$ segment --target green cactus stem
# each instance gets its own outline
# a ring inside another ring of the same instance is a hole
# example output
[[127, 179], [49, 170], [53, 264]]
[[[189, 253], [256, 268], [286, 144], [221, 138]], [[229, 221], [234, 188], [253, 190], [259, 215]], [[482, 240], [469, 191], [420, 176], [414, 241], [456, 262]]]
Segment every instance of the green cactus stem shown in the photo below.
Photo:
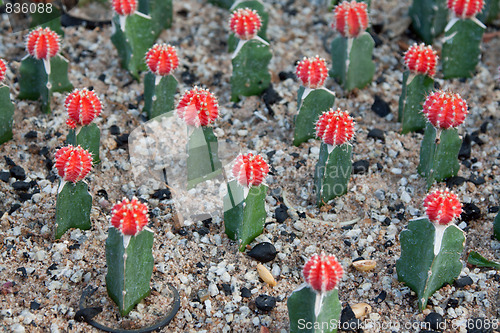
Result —
[[[230, 9], [231, 12], [236, 10], [240, 8], [244, 9], [245, 8], [256, 10], [262, 21], [262, 24], [259, 31], [257, 35], [267, 42], [269, 41], [267, 37], [267, 27], [269, 19], [269, 15], [265, 10], [264, 6], [262, 2], [258, 0], [245, 0], [247, 1], [236, 2]], [[234, 34], [235, 33], [230, 33], [228, 40], [228, 52], [232, 53], [236, 50], [239, 40]]]
[[46, 62], [32, 57], [27, 57], [22, 60], [20, 68], [20, 77], [19, 81], [20, 87], [20, 91], [18, 98], [22, 100], [41, 100], [41, 108], [44, 113], [51, 113], [50, 103], [53, 92], [68, 92], [74, 89], [68, 78], [68, 61], [60, 55], [57, 55]]
[[158, 77], [149, 71], [145, 76], [144, 81], [144, 110], [147, 114], [149, 120], [175, 109], [175, 96], [177, 89], [178, 82], [172, 74], [164, 77]]
[[288, 299], [287, 304], [289, 314], [290, 328], [290, 333], [303, 333], [307, 332], [314, 333], [318, 332], [331, 333], [337, 332], [341, 310], [341, 304], [338, 297], [338, 289], [333, 289], [332, 291], [324, 293], [316, 293], [308, 284], [304, 284], [294, 291]]
[[77, 228], [83, 230], [87, 230], [91, 228], [90, 216], [92, 204], [92, 197], [88, 191], [88, 186], [85, 182], [81, 181], [76, 183], [69, 182], [61, 183], [59, 188], [59, 192], [57, 196], [56, 209], [56, 229], [55, 238], [59, 240], [66, 231], [72, 228]]
[[430, 76], [420, 74], [416, 75], [412, 75], [408, 70], [403, 73], [402, 93], [399, 100], [399, 108], [398, 119], [402, 124], [402, 134], [404, 134], [424, 129], [426, 125], [426, 119], [422, 112], [422, 105], [425, 100], [425, 96], [433, 89], [434, 81]]
[[319, 159], [315, 169], [315, 186], [317, 197], [317, 204], [320, 206], [335, 198], [346, 194], [348, 189], [348, 182], [351, 176], [352, 164], [352, 145], [348, 143], [336, 146], [331, 146], [324, 143], [321, 143]]
[[268, 65], [272, 57], [268, 44], [263, 41], [256, 39], [252, 39], [248, 41], [240, 41], [238, 45], [239, 49], [236, 50], [232, 60], [232, 66], [233, 70], [230, 82], [231, 86], [231, 101], [238, 102], [241, 96], [248, 96], [259, 95], [270, 86], [271, 76], [268, 70]]
[[[50, 13], [44, 10], [48, 8], [45, 4], [42, 11], [37, 11], [30, 13], [31, 20], [30, 24], [30, 28], [34, 28], [38, 26], [47, 27], [58, 34], [60, 37], [64, 36], [64, 32], [61, 23], [61, 19], [62, 13], [60, 9], [53, 5], [52, 4], [52, 9]], [[37, 7], [37, 9], [42, 7]]]
[[200, 127], [194, 129], [193, 133], [190, 135], [188, 143], [188, 151], [187, 166], [188, 190], [194, 187], [198, 184], [222, 174], [222, 164], [218, 156], [218, 142], [212, 127]]
[[323, 112], [332, 108], [335, 100], [335, 95], [329, 90], [322, 88], [311, 90], [301, 86], [299, 89], [297, 103], [299, 110], [295, 120], [295, 128], [293, 145], [298, 146], [309, 139], [315, 137], [315, 123]]
[[144, 56], [154, 43], [155, 39], [155, 33], [153, 29], [153, 23], [151, 17], [145, 15], [139, 12], [126, 17], [114, 16], [112, 21], [114, 29], [111, 40], [118, 52], [121, 62], [122, 67], [128, 70], [135, 79], [139, 81], [139, 72], [147, 69]]
[[499, 212], [496, 217], [494, 221], [494, 235], [497, 240], [500, 241], [500, 212]]
[[372, 81], [375, 70], [375, 65], [372, 59], [373, 48], [375, 43], [369, 33], [365, 32], [354, 38], [345, 38], [340, 36], [333, 40], [331, 46], [332, 64], [332, 68], [329, 72], [330, 76], [337, 79], [345, 90], [352, 91], [355, 87], [360, 89], [364, 87]]
[[500, 1], [496, 0], [485, 0], [484, 3], [483, 10], [477, 16], [478, 19], [482, 22], [486, 24], [492, 23], [498, 16], [500, 12]]
[[108, 237], [106, 243], [106, 260], [108, 269], [106, 277], [106, 283], [108, 294], [113, 301], [117, 304], [121, 316], [126, 316], [139, 302], [150, 294], [150, 284], [154, 263], [152, 252], [154, 234], [146, 228], [134, 236], [124, 236], [117, 228], [111, 227], [108, 230]]
[[233, 5], [235, 1], [236, 0], [208, 0], [208, 2], [221, 8], [229, 10]]
[[14, 105], [11, 100], [10, 95], [10, 90], [8, 86], [0, 84], [0, 145], [10, 140], [13, 136], [12, 129], [13, 125]]
[[451, 284], [459, 275], [462, 268], [462, 264], [460, 258], [464, 248], [465, 238], [464, 232], [453, 224], [446, 226], [433, 224], [426, 218], [422, 218], [410, 221], [406, 230], [403, 230], [400, 235], [401, 251], [401, 256], [396, 263], [396, 267], [399, 281], [403, 282], [417, 294], [419, 307], [421, 311], [426, 308], [429, 297], [446, 283]]
[[75, 129], [71, 129], [68, 134], [66, 141], [66, 143], [75, 146], [79, 145], [83, 148], [87, 150], [92, 154], [93, 160], [94, 165], [100, 163], [100, 152], [99, 154], [100, 146], [100, 131], [98, 127], [95, 123], [91, 123], [91, 124], [83, 126], [79, 129], [77, 134]]
[[235, 181], [228, 182], [228, 192], [223, 200], [224, 210], [224, 216], [225, 232], [231, 240], [239, 241], [239, 251], [244, 252], [247, 245], [263, 232], [265, 220], [267, 215], [265, 208], [265, 199], [268, 187], [263, 184], [251, 187], [245, 195], [246, 189], [240, 185]]
[[150, 16], [152, 21], [152, 30], [154, 34], [156, 40], [158, 38], [162, 31], [168, 29], [172, 26], [173, 16], [173, 9], [172, 0], [139, 0], [138, 9], [141, 13], [145, 14]]
[[435, 127], [428, 123], [426, 127], [425, 132], [420, 151], [420, 162], [417, 169], [420, 175], [426, 178], [428, 190], [435, 181], [440, 182], [450, 177], [457, 175], [460, 166], [458, 160], [458, 156], [462, 141], [456, 129], [452, 128], [444, 130], [439, 130], [439, 135]]
[[468, 264], [473, 265], [479, 267], [494, 268], [492, 269], [500, 270], [500, 263], [498, 262], [488, 260], [475, 251], [471, 251], [469, 254], [467, 261]]
[[446, 26], [449, 11], [447, 7], [446, 0], [414, 0], [409, 10], [409, 15], [412, 20], [412, 28], [416, 33], [426, 44], [431, 45], [436, 37], [442, 34]]
[[486, 27], [478, 20], [475, 18], [473, 19], [457, 19], [451, 22], [446, 28], [444, 41], [442, 51], [443, 75], [445, 79], [454, 78], [461, 78], [472, 77], [475, 71], [481, 55], [480, 46], [481, 40]]

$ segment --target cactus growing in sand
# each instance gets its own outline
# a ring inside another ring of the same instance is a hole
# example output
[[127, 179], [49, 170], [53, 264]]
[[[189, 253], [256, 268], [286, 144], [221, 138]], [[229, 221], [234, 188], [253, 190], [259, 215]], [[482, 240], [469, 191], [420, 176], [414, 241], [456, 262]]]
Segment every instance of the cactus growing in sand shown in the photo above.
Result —
[[108, 230], [108, 237], [106, 241], [106, 259], [108, 270], [106, 276], [106, 283], [108, 294], [117, 305], [121, 316], [126, 316], [139, 302], [151, 293], [150, 284], [154, 263], [152, 252], [153, 240], [154, 236], [152, 231], [147, 228], [148, 220], [148, 207], [135, 197], [131, 200], [125, 199], [121, 202], [116, 204], [112, 209], [111, 226]]
[[228, 192], [224, 198], [224, 216], [225, 232], [231, 240], [238, 241], [239, 249], [242, 253], [248, 244], [259, 235], [263, 232], [266, 217], [265, 202], [268, 187], [264, 183], [265, 178], [269, 172], [269, 166], [260, 155], [249, 154], [240, 154], [236, 159], [232, 168], [232, 174], [235, 179], [226, 184]]
[[[255, 10], [261, 20], [261, 25], [257, 32], [257, 36], [263, 40], [267, 42], [269, 41], [267, 37], [267, 29], [269, 18], [269, 16], [265, 9], [263, 2], [260, 0], [244, 0], [242, 1], [238, 1], [233, 4], [230, 9], [231, 12], [237, 11], [239, 9], [248, 9]], [[228, 48], [228, 52], [234, 52], [238, 45], [240, 38], [232, 30], [227, 40]]]
[[56, 210], [56, 226], [55, 239], [61, 238], [64, 233], [71, 228], [78, 228], [83, 230], [87, 230], [91, 228], [90, 215], [92, 203], [92, 197], [88, 191], [88, 186], [83, 180], [88, 174], [92, 167], [92, 155], [86, 150], [79, 146], [68, 145], [59, 149], [55, 155], [56, 162], [55, 166], [61, 179], [57, 195]]
[[426, 178], [427, 184], [427, 188], [430, 188], [434, 181], [440, 182], [450, 177], [457, 175], [459, 168], [458, 156], [462, 141], [458, 133], [456, 128], [463, 123], [468, 112], [468, 107], [466, 102], [457, 94], [441, 91], [437, 91], [428, 95], [423, 105], [423, 112], [428, 121], [420, 150], [420, 161], [418, 167], [419, 174]]
[[395, 262], [399, 281], [403, 282], [417, 293], [419, 307], [422, 311], [426, 308], [428, 299], [432, 294], [446, 283], [452, 283], [460, 274], [462, 267], [460, 259], [465, 243], [465, 233], [453, 223], [460, 215], [462, 211], [461, 203], [456, 195], [447, 190], [436, 190], [425, 197], [424, 204], [427, 217], [411, 220], [407, 228], [400, 233], [401, 251], [401, 257]]
[[399, 108], [398, 119], [402, 124], [402, 133], [404, 134], [413, 131], [424, 129], [426, 124], [426, 120], [422, 112], [422, 104], [430, 91], [432, 91], [434, 84], [433, 77], [436, 71], [437, 59], [436, 53], [431, 46], [420, 45], [414, 44], [409, 48], [405, 54], [404, 61], [408, 69], [403, 74], [402, 93], [399, 100]]
[[[321, 253], [321, 255], [313, 255], [306, 263], [303, 269], [303, 275], [306, 282], [293, 292], [288, 299], [287, 304], [289, 314], [290, 328], [290, 333], [303, 332], [323, 332], [334, 333], [338, 331], [341, 309], [341, 304], [339, 300], [337, 286], [343, 275], [343, 268], [334, 256]], [[311, 327], [303, 328], [305, 322]]]
[[48, 28], [41, 27], [31, 31], [27, 36], [26, 41], [26, 48], [29, 54], [21, 61], [19, 82], [20, 88], [19, 99], [37, 100], [41, 99], [41, 107], [42, 111], [47, 113], [51, 111], [50, 103], [53, 92], [62, 92], [71, 91], [73, 87], [68, 78], [68, 61], [59, 54], [60, 46], [60, 36]]
[[4, 82], [6, 74], [6, 65], [4, 61], [0, 58], [0, 145], [12, 139], [13, 134], [12, 132], [14, 109], [14, 105], [11, 100], [10, 95], [10, 91], [9, 86], [5, 85]]
[[317, 56], [312, 58], [305, 58], [299, 62], [296, 68], [296, 74], [302, 84], [299, 89], [297, 101], [298, 109], [298, 113], [295, 119], [295, 127], [293, 144], [297, 146], [311, 138], [315, 138], [315, 123], [324, 110], [332, 109], [335, 99], [334, 93], [323, 87], [325, 81], [328, 75], [325, 60]]
[[447, 0], [413, 0], [412, 4], [409, 10], [409, 15], [412, 20], [412, 26], [417, 35], [427, 44], [432, 44], [435, 38], [443, 33], [446, 25], [448, 14], [446, 3]]
[[371, 82], [375, 71], [375, 66], [372, 60], [373, 49], [375, 44], [370, 34], [365, 31], [368, 26], [368, 21], [367, 4], [353, 0], [352, 2], [345, 1], [336, 6], [334, 11], [335, 15], [333, 27], [342, 35], [333, 40], [331, 46], [332, 64], [332, 68], [329, 73], [332, 77], [336, 78], [345, 89], [350, 91], [356, 88], [362, 88]]

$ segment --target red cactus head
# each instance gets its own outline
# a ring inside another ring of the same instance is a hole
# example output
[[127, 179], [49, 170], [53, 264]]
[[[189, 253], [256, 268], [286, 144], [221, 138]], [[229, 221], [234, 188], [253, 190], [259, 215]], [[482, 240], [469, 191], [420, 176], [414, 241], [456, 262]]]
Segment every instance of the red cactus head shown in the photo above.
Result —
[[423, 112], [424, 114], [432, 125], [437, 128], [445, 129], [457, 127], [463, 123], [468, 112], [467, 102], [459, 96], [461, 95], [442, 91], [437, 91], [428, 95], [423, 105]]
[[111, 224], [122, 232], [123, 235], [135, 236], [137, 234], [148, 224], [148, 209], [147, 205], [141, 202], [134, 196], [131, 200], [125, 198], [120, 202], [114, 205], [112, 212]]
[[354, 0], [350, 2], [345, 1], [336, 6], [334, 10], [335, 17], [333, 26], [343, 37], [350, 38], [354, 38], [358, 36], [367, 29], [368, 25], [368, 20], [367, 7], [366, 3], [360, 2], [359, 3]]
[[236, 158], [236, 162], [233, 166], [232, 171], [233, 175], [240, 184], [247, 187], [254, 186], [259, 186], [263, 181], [269, 172], [269, 167], [266, 161], [259, 155], [254, 155], [251, 153], [246, 154], [241, 154]]
[[5, 78], [6, 70], [6, 66], [5, 62], [1, 59], [0, 60], [0, 84]]
[[186, 92], [182, 97], [177, 107], [177, 113], [179, 117], [185, 121], [188, 125], [197, 127], [202, 126], [207, 126], [213, 123], [219, 114], [219, 108], [217, 99], [209, 90], [197, 87], [194, 87], [193, 89]]
[[92, 155], [86, 150], [79, 146], [76, 147], [70, 145], [61, 148], [56, 152], [55, 157], [56, 161], [55, 166], [58, 171], [59, 176], [65, 181], [76, 183], [84, 179], [90, 171], [92, 167]]
[[117, 14], [123, 16], [127, 16], [133, 14], [137, 9], [137, 0], [113, 0], [112, 3], [114, 9]]
[[26, 47], [29, 54], [37, 59], [48, 59], [55, 56], [58, 52], [60, 48], [60, 39], [59, 35], [50, 29], [46, 28], [39, 27], [28, 34], [26, 40]]
[[319, 255], [313, 255], [306, 263], [303, 269], [303, 273], [305, 280], [312, 288], [318, 292], [323, 293], [333, 290], [341, 279], [343, 275], [343, 268], [333, 255], [329, 256], [322, 253]]
[[351, 140], [354, 135], [354, 121], [347, 111], [336, 110], [330, 109], [329, 111], [322, 114], [316, 124], [316, 137], [321, 138], [323, 142], [329, 145], [341, 145]]
[[480, 13], [483, 8], [484, 4], [484, 0], [448, 0], [447, 3], [448, 8], [453, 11], [456, 16], [463, 19], [474, 17], [476, 14]]
[[232, 13], [229, 24], [231, 30], [238, 38], [243, 40], [247, 40], [251, 39], [256, 36], [260, 29], [262, 24], [262, 20], [256, 11], [248, 8], [239, 8]]
[[424, 201], [424, 206], [426, 210], [426, 214], [431, 222], [442, 225], [446, 225], [454, 220], [459, 217], [462, 212], [462, 206], [456, 194], [453, 193], [446, 189], [445, 191], [437, 190], [427, 195]]
[[156, 44], [146, 53], [146, 63], [150, 71], [154, 74], [160, 76], [166, 76], [172, 74], [174, 70], [178, 67], [179, 62], [176, 49], [175, 47], [165, 44]]
[[308, 88], [315, 89], [322, 87], [328, 75], [325, 60], [317, 56], [312, 58], [305, 58], [299, 62], [296, 68], [296, 73], [297, 77], [301, 80], [303, 86]]
[[419, 45], [415, 44], [410, 47], [405, 54], [404, 60], [406, 65], [411, 72], [419, 74], [427, 75], [431, 77], [434, 76], [436, 68], [437, 62], [437, 55], [431, 46], [425, 46], [423, 43]]
[[65, 101], [65, 107], [68, 113], [69, 118], [66, 123], [72, 128], [74, 128], [78, 125], [82, 126], [90, 124], [102, 111], [102, 105], [100, 100], [96, 94], [92, 91], [85, 89], [79, 90], [75, 90], [70, 94], [68, 96]]

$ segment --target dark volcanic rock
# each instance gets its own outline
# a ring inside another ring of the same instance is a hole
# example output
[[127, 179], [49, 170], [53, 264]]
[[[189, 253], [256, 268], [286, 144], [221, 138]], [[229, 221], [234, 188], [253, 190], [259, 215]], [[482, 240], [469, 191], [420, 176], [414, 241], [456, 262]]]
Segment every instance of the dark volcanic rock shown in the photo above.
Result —
[[263, 242], [254, 246], [247, 254], [251, 257], [263, 263], [265, 263], [274, 260], [277, 254], [277, 252], [273, 244], [272, 244], [268, 242]]

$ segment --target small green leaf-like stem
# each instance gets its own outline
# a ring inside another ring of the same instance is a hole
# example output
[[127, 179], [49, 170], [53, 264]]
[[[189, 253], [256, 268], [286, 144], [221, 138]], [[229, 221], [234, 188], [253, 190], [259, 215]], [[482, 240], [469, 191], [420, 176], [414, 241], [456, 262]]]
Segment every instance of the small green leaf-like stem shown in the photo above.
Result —
[[222, 164], [218, 156], [218, 142], [212, 127], [198, 127], [200, 128], [195, 128], [189, 138], [188, 145], [187, 172], [188, 189], [192, 188], [198, 184], [222, 174]]
[[14, 110], [15, 109], [14, 105], [11, 100], [10, 95], [10, 90], [8, 86], [0, 84], [0, 145], [12, 139], [13, 135], [12, 131]]
[[92, 204], [92, 197], [88, 191], [88, 187], [86, 183], [82, 181], [76, 183], [66, 182], [57, 196], [56, 209], [56, 229], [55, 238], [58, 239], [62, 237], [66, 231], [72, 228], [77, 228], [83, 230], [87, 230], [91, 228], [90, 216]]
[[[402, 124], [402, 134], [403, 134], [424, 129], [426, 125], [426, 119], [422, 112], [422, 105], [428, 93], [433, 90], [434, 81], [431, 77], [420, 74], [414, 76], [408, 71], [404, 71], [403, 76], [402, 93], [399, 100], [399, 108], [398, 119]], [[412, 80], [409, 83], [408, 80]]]
[[413, 30], [421, 37], [426, 44], [432, 45], [435, 38], [440, 35], [444, 31], [447, 21], [449, 11], [447, 7], [446, 0], [414, 0], [409, 10], [409, 16], [411, 17]]
[[468, 264], [473, 265], [479, 267], [485, 267], [500, 270], [500, 263], [488, 260], [475, 251], [470, 251], [469, 255], [467, 260]]
[[172, 0], [139, 0], [138, 10], [143, 13], [150, 16], [152, 23], [152, 30], [155, 36], [155, 39], [158, 38], [162, 31], [171, 27], [173, 19], [173, 7]]
[[145, 75], [144, 84], [144, 111], [148, 114], [148, 119], [152, 119], [175, 109], [175, 96], [177, 89], [178, 82], [173, 75], [163, 76], [159, 81], [156, 85], [157, 76], [150, 72], [149, 72]]
[[500, 212], [499, 212], [496, 217], [494, 221], [494, 235], [496, 239], [500, 241]]
[[68, 134], [66, 141], [66, 143], [75, 146], [75, 147], [79, 145], [83, 148], [87, 150], [92, 154], [93, 160], [94, 165], [100, 163], [100, 156], [99, 152], [100, 148], [100, 131], [98, 127], [95, 123], [91, 123], [91, 124], [83, 126], [79, 130], [77, 135], [75, 129], [71, 129]]

